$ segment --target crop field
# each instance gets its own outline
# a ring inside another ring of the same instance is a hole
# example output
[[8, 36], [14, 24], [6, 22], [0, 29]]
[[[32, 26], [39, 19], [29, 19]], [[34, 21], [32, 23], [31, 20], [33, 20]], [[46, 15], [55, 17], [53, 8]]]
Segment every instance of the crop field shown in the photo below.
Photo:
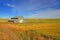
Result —
[[0, 40], [60, 40], [60, 19], [24, 19], [24, 23], [14, 23], [8, 22], [8, 19], [0, 19]]

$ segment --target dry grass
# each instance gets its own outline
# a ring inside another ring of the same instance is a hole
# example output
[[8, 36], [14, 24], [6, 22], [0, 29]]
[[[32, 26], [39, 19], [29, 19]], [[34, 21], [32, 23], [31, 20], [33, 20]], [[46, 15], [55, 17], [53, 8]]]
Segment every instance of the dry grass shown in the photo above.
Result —
[[[27, 19], [27, 20], [25, 18], [26, 22], [22, 24], [19, 23], [8, 23], [7, 20], [0, 20], [1, 22], [0, 22], [0, 33], [1, 35], [0, 35], [0, 38], [1, 40], [46, 40], [46, 38], [45, 37], [47, 36], [48, 38], [50, 38], [49, 40], [52, 40], [51, 38], [54, 38], [54, 40], [55, 40], [56, 37], [56, 40], [60, 40], [60, 19], [39, 19], [37, 20], [37, 19]], [[30, 32], [28, 30], [35, 30], [35, 31], [32, 31]], [[36, 38], [37, 37], [37, 34], [36, 33], [37, 32], [39, 36], [38, 36], [38, 38]], [[25, 32], [28, 31], [28, 33]], [[25, 35], [28, 34], [28, 36]], [[42, 38], [42, 39], [39, 39], [39, 38]], [[33, 34], [32, 32], [34, 32]], [[42, 36], [40, 36], [41, 34]], [[33, 37], [32, 39], [31, 37]], [[35, 31], [37, 31], [35, 32]], [[26, 37], [28, 37], [26, 38]], [[50, 38], [50, 37], [52, 37]], [[31, 34], [30, 33], [31, 33]], [[39, 34], [40, 34], [40, 35]]]

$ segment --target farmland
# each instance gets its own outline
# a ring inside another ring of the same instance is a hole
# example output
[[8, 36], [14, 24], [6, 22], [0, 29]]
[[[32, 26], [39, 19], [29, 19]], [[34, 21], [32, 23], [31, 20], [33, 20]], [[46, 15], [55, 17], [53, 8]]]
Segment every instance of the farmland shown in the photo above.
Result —
[[[60, 40], [60, 19], [25, 19], [25, 22], [23, 23], [11, 23], [6, 21], [9, 19], [1, 19], [0, 22], [0, 40], [56, 40]], [[39, 39], [39, 38], [40, 38], [41, 39]]]

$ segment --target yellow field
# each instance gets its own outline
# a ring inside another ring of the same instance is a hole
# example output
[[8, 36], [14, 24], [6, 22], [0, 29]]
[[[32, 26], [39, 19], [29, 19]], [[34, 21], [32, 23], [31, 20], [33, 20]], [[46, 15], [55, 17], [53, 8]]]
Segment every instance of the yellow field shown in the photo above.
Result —
[[[25, 19], [25, 22], [24, 23], [9, 23], [9, 22], [7, 22], [6, 18], [5, 20], [0, 20], [0, 30], [1, 32], [0, 32], [0, 38], [1, 40], [60, 40], [60, 19]], [[41, 36], [39, 36], [39, 34], [42, 35], [42, 37], [44, 37], [44, 38], [41, 38]], [[38, 35], [38, 38], [37, 38], [37, 35]], [[29, 32], [27, 33], [27, 31]], [[33, 34], [31, 35], [31, 33]], [[33, 37], [32, 39], [31, 37]], [[40, 37], [41, 39], [39, 39]], [[28, 36], [25, 36], [28, 35]], [[1, 36], [1, 35], [3, 35]], [[32, 35], [34, 35], [32, 36]], [[35, 34], [36, 34], [36, 35]], [[28, 37], [28, 38], [27, 38]], [[47, 37], [48, 37], [48, 38]], [[50, 38], [50, 39], [49, 38]], [[52, 39], [51, 38], [52, 38]]]

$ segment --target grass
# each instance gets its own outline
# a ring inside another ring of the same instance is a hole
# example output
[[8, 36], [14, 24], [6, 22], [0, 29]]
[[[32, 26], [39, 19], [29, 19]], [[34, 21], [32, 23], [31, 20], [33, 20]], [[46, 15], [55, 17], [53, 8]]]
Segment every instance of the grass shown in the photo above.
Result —
[[[38, 33], [36, 34], [40, 34], [44, 36], [45, 37], [51, 37], [55, 39], [53, 40], [60, 40], [60, 19], [25, 19], [25, 22], [23, 23], [11, 23], [7, 22], [6, 18], [5, 20], [0, 20], [0, 24], [5, 24], [9, 26], [16, 27], [17, 29], [21, 29], [25, 31], [29, 31], [29, 30], [35, 34]], [[18, 33], [23, 39], [24, 40], [25, 40], [25, 37], [26, 35], [22, 33], [20, 33], [22, 34]], [[31, 40], [32, 40], [32, 39], [31, 38]]]
[[[14, 25], [19, 26], [20, 28], [26, 29], [25, 30], [36, 30], [38, 33], [41, 33], [46, 35], [52, 36], [53, 38], [56, 38], [60, 40], [60, 19], [35, 19], [35, 20], [34, 19], [28, 19], [26, 23], [23, 24], [14, 24]], [[20, 27], [21, 26], [21, 27]]]

